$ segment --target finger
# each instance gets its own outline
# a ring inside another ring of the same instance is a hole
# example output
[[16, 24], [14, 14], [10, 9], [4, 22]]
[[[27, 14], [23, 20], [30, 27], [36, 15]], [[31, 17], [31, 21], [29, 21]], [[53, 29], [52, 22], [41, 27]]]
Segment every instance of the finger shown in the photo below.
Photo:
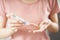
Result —
[[10, 13], [6, 15], [8, 17], [6, 18], [11, 18], [12, 15], [13, 17], [14, 13]]
[[37, 30], [41, 28], [37, 25], [32, 23], [31, 23], [30, 26], [33, 26], [34, 30]]
[[5, 29], [9, 31], [6, 32], [10, 35], [14, 34], [15, 33], [19, 30], [18, 29], [14, 27], [15, 28], [7, 28]]
[[23, 22], [15, 18], [15, 16], [12, 16], [15, 14], [10, 14], [8, 17], [8, 18], [10, 22], [16, 22], [23, 23]]
[[13, 24], [18, 23], [23, 24], [23, 23], [17, 20], [13, 19], [9, 19], [8, 22]]
[[45, 20], [41, 22], [39, 26], [44, 25], [49, 25], [50, 23], [51, 22]]
[[10, 29], [14, 32], [17, 32], [19, 30], [15, 27]]
[[38, 25], [40, 26], [40, 30], [36, 30], [35, 32], [40, 32], [38, 31], [42, 32], [48, 28], [49, 24], [49, 22], [44, 21], [40, 23], [42, 24]]
[[21, 27], [23, 25], [19, 24], [11, 24], [8, 26], [13, 27]]
[[10, 24], [22, 24], [24, 23], [16, 22], [10, 22]]
[[28, 30], [29, 33], [30, 31], [30, 33], [34, 31], [32, 30]]
[[47, 24], [48, 24], [46, 21], [45, 19], [44, 22], [43, 20], [39, 26], [41, 28], [39, 30], [35, 30], [33, 31], [34, 33], [37, 32], [42, 32], [47, 28]]
[[12, 19], [7, 20], [10, 22], [20, 22], [18, 20]]
[[40, 32], [44, 32], [41, 30], [34, 30], [33, 33]]

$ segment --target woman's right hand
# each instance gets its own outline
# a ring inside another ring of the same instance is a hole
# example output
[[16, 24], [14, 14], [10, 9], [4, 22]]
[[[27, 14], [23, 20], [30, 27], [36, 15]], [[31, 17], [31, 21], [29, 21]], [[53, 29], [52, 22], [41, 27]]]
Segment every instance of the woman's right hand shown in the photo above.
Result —
[[12, 35], [16, 32], [17, 32], [17, 29], [15, 28], [8, 28], [10, 29], [6, 28], [0, 28], [0, 38], [4, 38], [8, 37]]
[[[16, 32], [17, 32], [17, 28], [13, 27], [14, 28], [5, 28], [3, 27], [5, 22], [4, 21], [2, 16], [0, 16], [0, 38], [4, 38], [10, 36]], [[3, 24], [3, 22], [4, 22], [4, 23]], [[7, 24], [6, 23], [6, 25], [7, 25]]]
[[23, 23], [16, 19], [14, 18], [16, 17], [10, 17], [14, 15], [11, 14], [7, 16], [7, 20], [8, 18], [6, 27], [9, 28], [16, 28], [18, 30], [23, 28]]

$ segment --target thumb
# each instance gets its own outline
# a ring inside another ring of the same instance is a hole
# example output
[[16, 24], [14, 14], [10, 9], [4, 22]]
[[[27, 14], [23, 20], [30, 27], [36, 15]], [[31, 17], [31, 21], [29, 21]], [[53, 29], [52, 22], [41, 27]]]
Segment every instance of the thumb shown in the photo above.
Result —
[[11, 16], [15, 15], [12, 13], [10, 13], [6, 15], [8, 17], [6, 18], [11, 18]]
[[19, 30], [15, 27], [13, 28], [11, 28], [12, 33], [13, 32], [17, 32]]
[[17, 32], [18, 31], [17, 28], [7, 28], [8, 31], [9, 29], [9, 35], [11, 35]]

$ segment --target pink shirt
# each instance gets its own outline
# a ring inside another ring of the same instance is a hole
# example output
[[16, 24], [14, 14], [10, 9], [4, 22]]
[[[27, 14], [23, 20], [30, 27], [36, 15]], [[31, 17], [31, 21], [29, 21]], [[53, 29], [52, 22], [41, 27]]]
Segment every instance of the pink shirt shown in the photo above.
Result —
[[[16, 14], [17, 16], [24, 18], [26, 20], [30, 22], [31, 22], [36, 24], [40, 24], [41, 20], [43, 20], [45, 17], [48, 18], [49, 15], [52, 14], [56, 13], [58, 8], [57, 0], [40, 0], [37, 2], [30, 5], [29, 4], [26, 4], [18, 0], [7, 0], [4, 3], [6, 13], [13, 13]], [[48, 34], [44, 31], [43, 32], [37, 32], [37, 33], [29, 33], [29, 32], [25, 32], [25, 31], [19, 30], [17, 33], [14, 34], [12, 38], [12, 40], [50, 40], [50, 38], [49, 38]], [[2, 4], [2, 1], [0, 0], [1, 4]], [[0, 10], [1, 11], [1, 9]], [[0, 8], [1, 8], [1, 7]]]

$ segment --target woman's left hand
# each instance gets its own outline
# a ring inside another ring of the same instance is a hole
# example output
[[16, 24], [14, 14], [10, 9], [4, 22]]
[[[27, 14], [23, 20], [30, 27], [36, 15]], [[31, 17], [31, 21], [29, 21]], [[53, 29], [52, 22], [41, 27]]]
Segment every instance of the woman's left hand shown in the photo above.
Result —
[[28, 24], [30, 25], [24, 25], [24, 26], [27, 30], [29, 32], [33, 32], [35, 30], [39, 30], [41, 28], [39, 26], [33, 23]]
[[44, 20], [40, 23], [39, 27], [40, 25], [40, 29], [38, 30], [32, 31], [35, 32], [42, 32], [47, 29], [52, 22], [50, 19], [46, 19], [48, 20]]

